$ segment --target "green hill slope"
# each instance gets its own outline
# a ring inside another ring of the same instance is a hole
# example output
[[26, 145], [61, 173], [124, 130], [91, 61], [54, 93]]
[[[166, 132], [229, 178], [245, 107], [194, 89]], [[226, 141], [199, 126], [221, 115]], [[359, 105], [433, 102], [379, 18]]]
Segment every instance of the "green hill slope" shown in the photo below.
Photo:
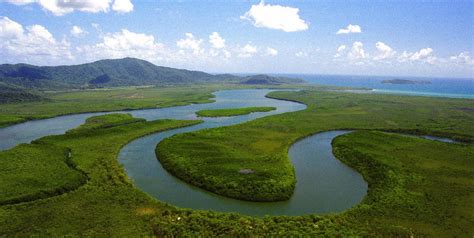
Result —
[[[0, 65], [0, 82], [27, 88], [44, 89], [92, 88], [103, 87], [126, 86], [155, 85], [186, 84], [226, 82], [241, 83], [249, 84], [248, 80], [252, 78], [225, 74], [214, 75], [203, 72], [157, 66], [147, 61], [133, 58], [124, 58], [122, 59], [114, 59], [100, 60], [95, 62], [77, 65], [63, 66], [37, 66], [25, 64], [6, 64]], [[263, 75], [259, 75], [258, 79], [265, 78], [265, 80], [259, 80], [264, 84], [273, 84], [285, 82], [291, 83], [298, 82], [282, 78]], [[252, 84], [258, 84], [258, 82], [250, 82]]]
[[9, 85], [0, 82], [0, 104], [3, 103], [25, 102], [34, 101], [38, 101], [43, 99], [43, 97], [38, 94], [17, 86]]

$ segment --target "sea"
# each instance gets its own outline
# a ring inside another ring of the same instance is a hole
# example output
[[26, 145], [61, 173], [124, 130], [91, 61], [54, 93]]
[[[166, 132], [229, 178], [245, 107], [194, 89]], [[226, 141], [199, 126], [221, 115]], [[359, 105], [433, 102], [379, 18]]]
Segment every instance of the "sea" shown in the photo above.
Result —
[[[406, 77], [356, 76], [317, 75], [299, 74], [287, 74], [278, 76], [294, 77], [303, 79], [312, 84], [359, 88], [370, 89], [370, 92], [377, 93], [402, 94], [422, 96], [440, 97], [459, 98], [465, 98], [474, 99], [474, 78], [450, 78]], [[383, 80], [400, 79], [419, 81], [429, 81], [429, 84], [398, 84], [382, 83]]]

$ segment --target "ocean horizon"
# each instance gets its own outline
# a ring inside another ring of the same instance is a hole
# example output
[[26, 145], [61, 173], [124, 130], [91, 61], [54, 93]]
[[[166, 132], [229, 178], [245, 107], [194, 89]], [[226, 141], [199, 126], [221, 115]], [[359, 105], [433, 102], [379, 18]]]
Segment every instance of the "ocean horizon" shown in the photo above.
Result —
[[[415, 77], [383, 76], [366, 76], [344, 75], [321, 75], [299, 74], [276, 74], [274, 75], [289, 77], [301, 78], [311, 84], [345, 87], [350, 87], [370, 89], [375, 93], [401, 94], [408, 95], [441, 97], [456, 98], [465, 98], [474, 99], [474, 78], [445, 78]], [[398, 79], [420, 81], [429, 81], [429, 84], [400, 84], [382, 83], [383, 80]]]

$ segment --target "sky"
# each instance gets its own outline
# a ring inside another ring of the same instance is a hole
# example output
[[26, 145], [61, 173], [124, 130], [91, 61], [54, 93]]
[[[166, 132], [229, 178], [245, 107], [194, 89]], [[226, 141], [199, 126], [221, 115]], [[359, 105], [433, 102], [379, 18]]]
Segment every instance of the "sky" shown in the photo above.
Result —
[[359, 75], [447, 77], [474, 78], [474, 1], [394, 1], [228, 1], [209, 1], [93, 0], [0, 0], [0, 63], [26, 63], [38, 65], [66, 65], [84, 63], [102, 59], [133, 57], [147, 60], [157, 65], [219, 73], [273, 73]]

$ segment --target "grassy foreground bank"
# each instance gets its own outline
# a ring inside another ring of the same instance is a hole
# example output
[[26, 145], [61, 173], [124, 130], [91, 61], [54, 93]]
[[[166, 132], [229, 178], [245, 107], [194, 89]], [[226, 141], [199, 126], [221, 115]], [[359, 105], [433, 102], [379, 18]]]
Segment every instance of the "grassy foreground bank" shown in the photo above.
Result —
[[38, 142], [33, 144], [22, 144], [10, 150], [0, 152], [0, 166], [1, 170], [0, 177], [0, 205], [7, 204], [11, 204], [30, 201], [51, 196], [73, 190], [83, 184], [87, 181], [87, 177], [80, 171], [76, 169], [74, 164], [69, 157], [69, 152], [67, 148], [62, 147], [49, 144], [42, 144]]
[[[439, 135], [460, 140], [474, 141], [474, 111], [468, 108], [472, 108], [473, 100], [401, 96], [395, 95], [357, 94], [322, 91], [302, 91], [300, 92], [273, 92], [268, 96], [302, 102], [308, 106], [306, 110], [262, 118], [243, 124], [176, 135], [161, 142], [157, 147], [157, 156], [167, 170], [185, 181], [222, 195], [245, 200], [264, 201], [287, 200], [293, 192], [295, 181], [293, 168], [287, 154], [290, 145], [298, 139], [322, 131], [342, 129], [375, 129], [420, 134]], [[242, 169], [250, 169], [255, 172], [248, 174], [238, 173]]]
[[[137, 190], [127, 179], [117, 161], [119, 149], [131, 139], [159, 130], [196, 123], [170, 120], [131, 123], [131, 117], [108, 115], [89, 119], [87, 124], [64, 135], [44, 137], [33, 144], [47, 153], [51, 148], [68, 148], [71, 152], [71, 159], [90, 180], [73, 190], [33, 201], [9, 205], [0, 205], [0, 236], [28, 236], [32, 235], [55, 236], [159, 236], [279, 236], [344, 237], [349, 236], [382, 237], [395, 236], [470, 237], [474, 231], [473, 211], [471, 203], [473, 192], [472, 162], [473, 152], [472, 145], [456, 145], [378, 132], [356, 132], [337, 138], [333, 143], [336, 156], [359, 171], [369, 183], [369, 193], [362, 203], [340, 214], [323, 216], [313, 215], [292, 217], [280, 216], [259, 219], [230, 213], [219, 213], [176, 208], [158, 201]], [[21, 178], [25, 175], [34, 172], [32, 168], [18, 171], [2, 178]], [[10, 162], [10, 168], [25, 166], [24, 162], [13, 161], [3, 156], [7, 151], [0, 155], [1, 162]], [[43, 172], [35, 172], [39, 181], [55, 181]], [[65, 162], [57, 159], [44, 164], [52, 169]], [[21, 184], [16, 192], [21, 193], [28, 184]], [[29, 152], [20, 146], [10, 151]], [[66, 181], [75, 181], [69, 177]], [[59, 185], [49, 184], [53, 188]], [[5, 184], [1, 184], [2, 192]]]
[[239, 108], [225, 109], [205, 110], [201, 110], [196, 112], [196, 114], [200, 117], [225, 117], [249, 114], [253, 112], [266, 112], [271, 111], [277, 109], [274, 107], [247, 107], [245, 108]]
[[0, 206], [0, 237], [16, 235], [25, 236], [34, 234], [53, 235], [67, 234], [127, 236], [141, 234], [150, 234], [149, 224], [144, 222], [145, 216], [141, 213], [156, 207], [155, 201], [132, 186], [117, 161], [119, 150], [127, 143], [135, 138], [159, 131], [196, 124], [200, 121], [161, 120], [148, 122], [142, 119], [136, 119], [124, 114], [112, 114], [89, 118], [86, 124], [63, 135], [44, 137], [29, 144], [20, 145], [10, 150], [0, 152], [1, 177], [0, 186], [0, 204], [11, 203], [16, 204]]
[[[382, 234], [386, 234], [395, 226], [431, 237], [471, 237], [474, 233], [474, 145], [452, 144], [393, 134], [377, 132], [360, 131], [337, 137], [333, 142], [335, 156], [361, 173], [369, 184], [370, 191], [363, 204], [349, 211], [348, 215], [352, 216], [362, 222], [367, 222], [377, 229]], [[398, 235], [395, 229], [393, 235]]]

